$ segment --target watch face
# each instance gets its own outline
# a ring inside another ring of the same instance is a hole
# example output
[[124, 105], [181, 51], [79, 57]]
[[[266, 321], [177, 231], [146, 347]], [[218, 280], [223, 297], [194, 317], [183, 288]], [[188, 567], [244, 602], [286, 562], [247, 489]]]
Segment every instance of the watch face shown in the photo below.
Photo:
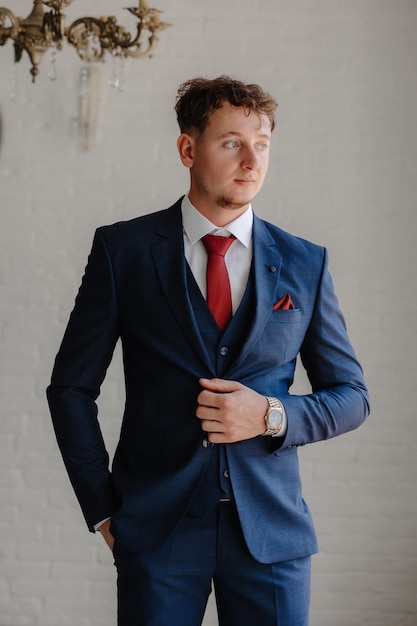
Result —
[[280, 411], [276, 409], [272, 409], [269, 414], [268, 417], [268, 426], [273, 429], [278, 428], [280, 425], [282, 420], [282, 416]]

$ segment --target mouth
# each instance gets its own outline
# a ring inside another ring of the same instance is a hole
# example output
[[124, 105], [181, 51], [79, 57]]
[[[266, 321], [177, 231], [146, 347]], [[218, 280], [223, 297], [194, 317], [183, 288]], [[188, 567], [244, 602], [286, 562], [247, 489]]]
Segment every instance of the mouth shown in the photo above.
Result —
[[235, 182], [238, 184], [244, 185], [248, 185], [252, 184], [256, 182], [255, 179], [249, 178], [251, 179], [235, 179]]

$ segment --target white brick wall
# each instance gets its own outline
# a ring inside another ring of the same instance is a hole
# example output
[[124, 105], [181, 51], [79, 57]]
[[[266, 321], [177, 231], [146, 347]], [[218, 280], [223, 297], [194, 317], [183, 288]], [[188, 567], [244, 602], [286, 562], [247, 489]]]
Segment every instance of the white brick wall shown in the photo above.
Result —
[[[0, 49], [0, 345], [0, 626], [115, 626], [115, 575], [110, 554], [99, 538], [88, 534], [67, 479], [54, 441], [44, 395], [53, 361], [77, 289], [96, 226], [162, 208], [187, 189], [187, 173], [176, 158], [176, 126], [172, 108], [178, 83], [194, 75], [227, 73], [260, 83], [278, 98], [280, 105], [269, 177], [255, 205], [259, 215], [329, 248], [333, 275], [355, 347], [363, 363], [372, 396], [372, 415], [362, 429], [338, 439], [304, 448], [300, 454], [306, 497], [314, 513], [322, 551], [314, 560], [311, 626], [417, 626], [417, 441], [415, 362], [417, 343], [416, 235], [417, 157], [417, 6], [413, 0], [210, 0], [154, 0], [174, 27], [162, 33], [153, 59], [129, 62], [127, 92], [119, 95], [103, 85], [98, 139], [91, 153], [80, 153], [75, 127], [79, 63], [72, 49], [58, 54], [58, 82], [49, 84], [45, 59], [36, 86], [30, 83], [28, 62], [19, 64], [20, 100], [12, 104], [9, 95], [13, 75], [11, 44]], [[118, 352], [100, 400], [103, 429], [111, 451], [117, 438], [123, 390]], [[69, 17], [97, 13], [97, 2], [83, 0], [66, 9]], [[100, 12], [122, 14], [123, 2], [100, 0]], [[30, 12], [30, 0], [4, 1], [21, 16]], [[211, 603], [204, 625], [217, 624]], [[296, 389], [306, 388], [302, 376]]]

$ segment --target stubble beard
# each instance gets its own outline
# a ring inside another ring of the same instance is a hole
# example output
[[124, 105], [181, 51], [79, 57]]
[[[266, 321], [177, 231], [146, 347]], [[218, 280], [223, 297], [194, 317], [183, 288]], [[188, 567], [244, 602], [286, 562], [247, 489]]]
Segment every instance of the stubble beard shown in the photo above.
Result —
[[218, 196], [216, 199], [216, 205], [220, 208], [225, 208], [231, 210], [238, 210], [249, 204], [250, 201], [241, 203], [234, 202], [233, 200], [225, 196]]

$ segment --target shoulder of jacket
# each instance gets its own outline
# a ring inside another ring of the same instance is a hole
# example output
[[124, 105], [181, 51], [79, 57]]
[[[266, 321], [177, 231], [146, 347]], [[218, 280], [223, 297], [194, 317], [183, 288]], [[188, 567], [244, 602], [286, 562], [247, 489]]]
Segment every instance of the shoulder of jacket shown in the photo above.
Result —
[[274, 240], [281, 250], [297, 251], [300, 254], [313, 255], [322, 257], [325, 252], [325, 248], [321, 245], [315, 243], [286, 231], [275, 225], [262, 219], [261, 221], [267, 229]]
[[155, 229], [156, 225], [167, 218], [173, 217], [178, 214], [178, 210], [180, 206], [181, 199], [168, 208], [138, 216], [128, 220], [122, 220], [109, 225], [99, 226], [96, 231], [101, 234], [105, 240], [129, 239], [147, 231]]

